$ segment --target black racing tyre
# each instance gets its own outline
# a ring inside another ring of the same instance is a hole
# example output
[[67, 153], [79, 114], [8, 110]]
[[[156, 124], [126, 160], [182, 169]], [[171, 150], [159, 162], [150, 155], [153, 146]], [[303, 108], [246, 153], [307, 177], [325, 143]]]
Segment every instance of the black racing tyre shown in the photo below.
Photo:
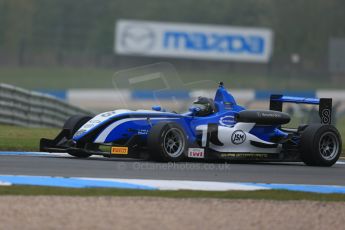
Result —
[[65, 123], [63, 127], [63, 129], [69, 129], [70, 131], [68, 138], [69, 139], [71, 139], [77, 130], [79, 130], [79, 128], [91, 119], [93, 118], [91, 116], [79, 115], [73, 115], [75, 116], [71, 116]]
[[[79, 115], [73, 115], [75, 116], [71, 116], [65, 123], [63, 127], [63, 129], [67, 129], [70, 130], [69, 135], [68, 133], [67, 139], [71, 139], [75, 133], [79, 130], [79, 128], [91, 119], [93, 118], [91, 116]], [[69, 154], [75, 157], [82, 158], [87, 158], [92, 155], [90, 154], [75, 152], [69, 152]]]
[[307, 165], [314, 166], [331, 166], [336, 163], [340, 156], [342, 149], [342, 143], [340, 135], [338, 131], [335, 127], [331, 125], [313, 124], [314, 125], [309, 125], [302, 131], [301, 135], [300, 148], [301, 158], [303, 162]]
[[151, 158], [158, 161], [171, 162], [175, 162], [182, 161], [185, 157], [186, 152], [187, 148], [187, 138], [185, 133], [182, 127], [178, 124], [174, 122], [160, 122], [153, 126], [150, 131], [148, 135], [147, 143], [149, 154]]

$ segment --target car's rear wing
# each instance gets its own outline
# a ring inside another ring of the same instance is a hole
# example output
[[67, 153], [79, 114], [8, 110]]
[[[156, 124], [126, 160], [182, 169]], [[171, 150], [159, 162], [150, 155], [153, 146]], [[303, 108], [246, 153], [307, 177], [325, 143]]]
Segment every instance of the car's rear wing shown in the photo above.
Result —
[[319, 114], [321, 121], [322, 124], [331, 124], [332, 110], [332, 99], [330, 98], [308, 98], [298, 97], [279, 95], [271, 95], [270, 98], [270, 110], [281, 111], [282, 111], [283, 103], [287, 103], [306, 104], [319, 105]]

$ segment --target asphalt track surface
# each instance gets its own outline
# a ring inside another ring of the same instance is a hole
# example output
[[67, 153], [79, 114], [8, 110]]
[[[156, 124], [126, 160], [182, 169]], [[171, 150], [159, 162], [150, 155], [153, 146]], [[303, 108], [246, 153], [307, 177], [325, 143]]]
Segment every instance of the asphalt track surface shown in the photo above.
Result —
[[336, 164], [332, 167], [310, 167], [300, 163], [200, 163], [196, 162], [180, 163], [161, 163], [141, 161], [129, 159], [121, 159], [92, 157], [88, 159], [78, 159], [73, 157], [63, 156], [24, 156], [12, 155], [14, 156], [0, 155], [0, 174], [11, 175], [30, 175], [49, 176], [72, 177], [108, 178], [139, 179], [166, 179], [185, 180], [208, 181], [231, 182], [247, 182], [270, 183], [301, 184], [345, 185], [345, 163]]

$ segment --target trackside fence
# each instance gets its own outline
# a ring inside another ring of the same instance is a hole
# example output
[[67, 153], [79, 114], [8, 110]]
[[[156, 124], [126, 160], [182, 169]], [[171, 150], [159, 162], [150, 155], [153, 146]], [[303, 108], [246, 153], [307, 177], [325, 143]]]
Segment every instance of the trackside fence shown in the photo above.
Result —
[[16, 125], [30, 127], [62, 127], [68, 117], [78, 114], [83, 114], [87, 115], [92, 114], [88, 111], [71, 105], [61, 100], [49, 95], [33, 91], [26, 90], [15, 86], [4, 84], [0, 84], [0, 123], [3, 124]]

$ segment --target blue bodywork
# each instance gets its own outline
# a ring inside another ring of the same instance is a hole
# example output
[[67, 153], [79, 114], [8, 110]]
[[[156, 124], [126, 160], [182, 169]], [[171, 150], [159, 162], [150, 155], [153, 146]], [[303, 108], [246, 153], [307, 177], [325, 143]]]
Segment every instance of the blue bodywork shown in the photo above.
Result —
[[[141, 139], [145, 140], [152, 126], [159, 122], [166, 121], [175, 122], [182, 126], [190, 143], [196, 143], [198, 136], [196, 127], [202, 125], [206, 125], [210, 123], [217, 124], [220, 126], [233, 127], [236, 123], [235, 116], [241, 111], [245, 110], [245, 108], [237, 104], [233, 96], [221, 84], [216, 92], [214, 100], [216, 110], [212, 115], [201, 117], [195, 115], [193, 108], [188, 112], [182, 114], [178, 114], [171, 112], [165, 112], [160, 106], [156, 106], [151, 110], [140, 111], [119, 110], [103, 113], [95, 117], [79, 129], [73, 137], [74, 142], [82, 141], [86, 142], [87, 137], [90, 142], [102, 144], [107, 144], [116, 143], [119, 141], [127, 140], [137, 134]], [[255, 125], [249, 132], [264, 141], [268, 141], [275, 137], [286, 137], [289, 135], [280, 129], [280, 125]], [[319, 99], [311, 98], [304, 98], [284, 96], [276, 96], [273, 100], [281, 102], [288, 102], [310, 104], [319, 104]]]
[[318, 105], [320, 103], [320, 99], [316, 98], [303, 98], [299, 97], [285, 96], [281, 95], [278, 97], [270, 100], [283, 102], [287, 103], [304, 104], [311, 104]]

